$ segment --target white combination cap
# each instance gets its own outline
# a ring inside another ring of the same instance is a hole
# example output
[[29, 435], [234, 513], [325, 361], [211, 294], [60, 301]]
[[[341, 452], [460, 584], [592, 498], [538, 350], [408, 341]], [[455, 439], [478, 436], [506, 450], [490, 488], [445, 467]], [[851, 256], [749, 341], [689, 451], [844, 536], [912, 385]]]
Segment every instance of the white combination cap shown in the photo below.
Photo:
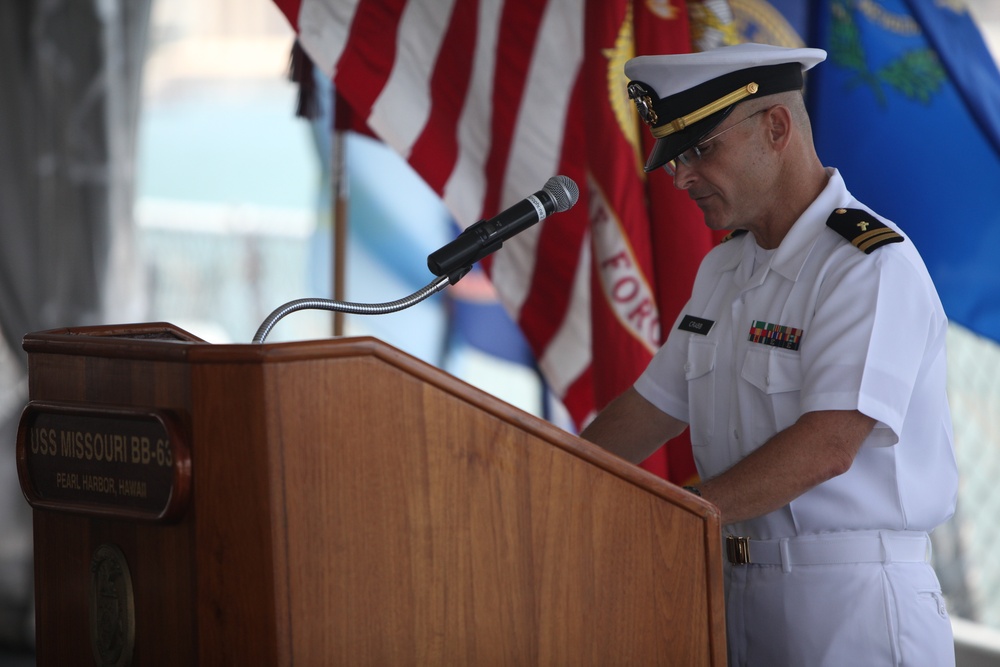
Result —
[[624, 70], [629, 80], [628, 91], [643, 121], [649, 126], [656, 143], [647, 160], [645, 170], [651, 172], [698, 143], [726, 118], [740, 102], [782, 92], [802, 89], [804, 72], [826, 59], [826, 51], [813, 48], [789, 48], [749, 43], [695, 53], [636, 57], [626, 62]]

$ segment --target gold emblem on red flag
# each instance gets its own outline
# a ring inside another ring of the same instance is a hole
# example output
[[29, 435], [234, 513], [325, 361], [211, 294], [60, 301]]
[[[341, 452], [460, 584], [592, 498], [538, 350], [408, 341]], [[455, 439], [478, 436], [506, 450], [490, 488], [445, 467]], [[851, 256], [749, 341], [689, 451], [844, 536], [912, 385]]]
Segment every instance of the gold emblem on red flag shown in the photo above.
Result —
[[619, 27], [614, 46], [602, 50], [602, 54], [607, 60], [607, 86], [609, 103], [624, 138], [633, 150], [637, 172], [643, 175], [638, 119], [627, 90], [628, 81], [624, 73], [624, 64], [635, 55], [634, 42], [632, 4], [628, 3], [624, 19]]
[[678, 18], [679, 14], [679, 10], [671, 0], [646, 0], [645, 5], [650, 12], [661, 19], [670, 20]]

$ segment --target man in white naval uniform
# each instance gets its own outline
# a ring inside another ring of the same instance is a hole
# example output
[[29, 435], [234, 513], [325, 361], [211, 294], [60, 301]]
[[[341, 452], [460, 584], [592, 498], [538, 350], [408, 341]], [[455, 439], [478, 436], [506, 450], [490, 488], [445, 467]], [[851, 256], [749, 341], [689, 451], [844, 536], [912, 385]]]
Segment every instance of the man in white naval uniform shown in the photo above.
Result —
[[727, 536], [725, 578], [730, 665], [795, 666], [954, 665], [952, 629], [929, 557], [929, 532], [952, 515], [958, 490], [946, 393], [945, 314], [920, 256], [901, 230], [852, 197], [838, 171], [823, 166], [816, 154], [802, 96], [803, 72], [825, 59], [825, 51], [748, 44], [695, 54], [638, 57], [626, 64], [630, 95], [656, 140], [645, 170], [664, 167], [700, 207], [710, 228], [733, 232], [703, 259], [688, 303], [645, 373], [586, 428], [582, 436], [635, 463], [688, 426], [702, 483], [688, 489], [718, 506]]

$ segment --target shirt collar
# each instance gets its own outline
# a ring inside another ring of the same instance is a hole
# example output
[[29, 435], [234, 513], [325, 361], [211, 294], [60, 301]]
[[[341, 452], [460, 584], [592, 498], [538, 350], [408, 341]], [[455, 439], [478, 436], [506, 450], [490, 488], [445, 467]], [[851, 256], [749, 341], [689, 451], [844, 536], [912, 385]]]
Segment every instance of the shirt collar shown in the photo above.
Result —
[[829, 179], [825, 188], [792, 226], [778, 247], [771, 261], [771, 269], [789, 280], [796, 280], [814, 244], [821, 233], [830, 214], [836, 208], [849, 206], [853, 200], [838, 170], [834, 168], [826, 168]]
[[[770, 269], [790, 280], [796, 280], [815, 242], [825, 225], [826, 221], [833, 210], [840, 207], [851, 207], [855, 201], [847, 189], [842, 177], [836, 168], [826, 168], [826, 172], [829, 177], [827, 184], [818, 196], [794, 223], [771, 258]], [[722, 271], [736, 269], [736, 280], [741, 283], [746, 283], [749, 279], [753, 267], [755, 239], [752, 234], [746, 234], [728, 241], [736, 247], [721, 267]]]

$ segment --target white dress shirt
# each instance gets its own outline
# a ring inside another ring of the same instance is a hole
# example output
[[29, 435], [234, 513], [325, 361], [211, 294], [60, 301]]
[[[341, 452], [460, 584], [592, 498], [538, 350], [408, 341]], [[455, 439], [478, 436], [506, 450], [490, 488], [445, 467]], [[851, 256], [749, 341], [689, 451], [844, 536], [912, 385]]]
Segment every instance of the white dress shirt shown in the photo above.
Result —
[[[828, 168], [829, 184], [796, 222], [774, 252], [760, 252], [751, 233], [737, 236], [713, 249], [702, 262], [690, 298], [664, 344], [635, 385], [637, 391], [663, 411], [688, 423], [699, 474], [706, 480], [726, 470], [809, 411], [858, 410], [878, 421], [849, 471], [818, 486], [771, 514], [733, 526], [734, 534], [766, 539], [839, 531], [875, 529], [929, 531], [952, 516], [957, 493], [957, 472], [946, 392], [945, 313], [918, 251], [908, 239], [865, 253], [825, 224], [837, 208], [870, 210], [851, 196], [837, 170]], [[896, 225], [872, 213], [873, 217], [898, 232]]]

